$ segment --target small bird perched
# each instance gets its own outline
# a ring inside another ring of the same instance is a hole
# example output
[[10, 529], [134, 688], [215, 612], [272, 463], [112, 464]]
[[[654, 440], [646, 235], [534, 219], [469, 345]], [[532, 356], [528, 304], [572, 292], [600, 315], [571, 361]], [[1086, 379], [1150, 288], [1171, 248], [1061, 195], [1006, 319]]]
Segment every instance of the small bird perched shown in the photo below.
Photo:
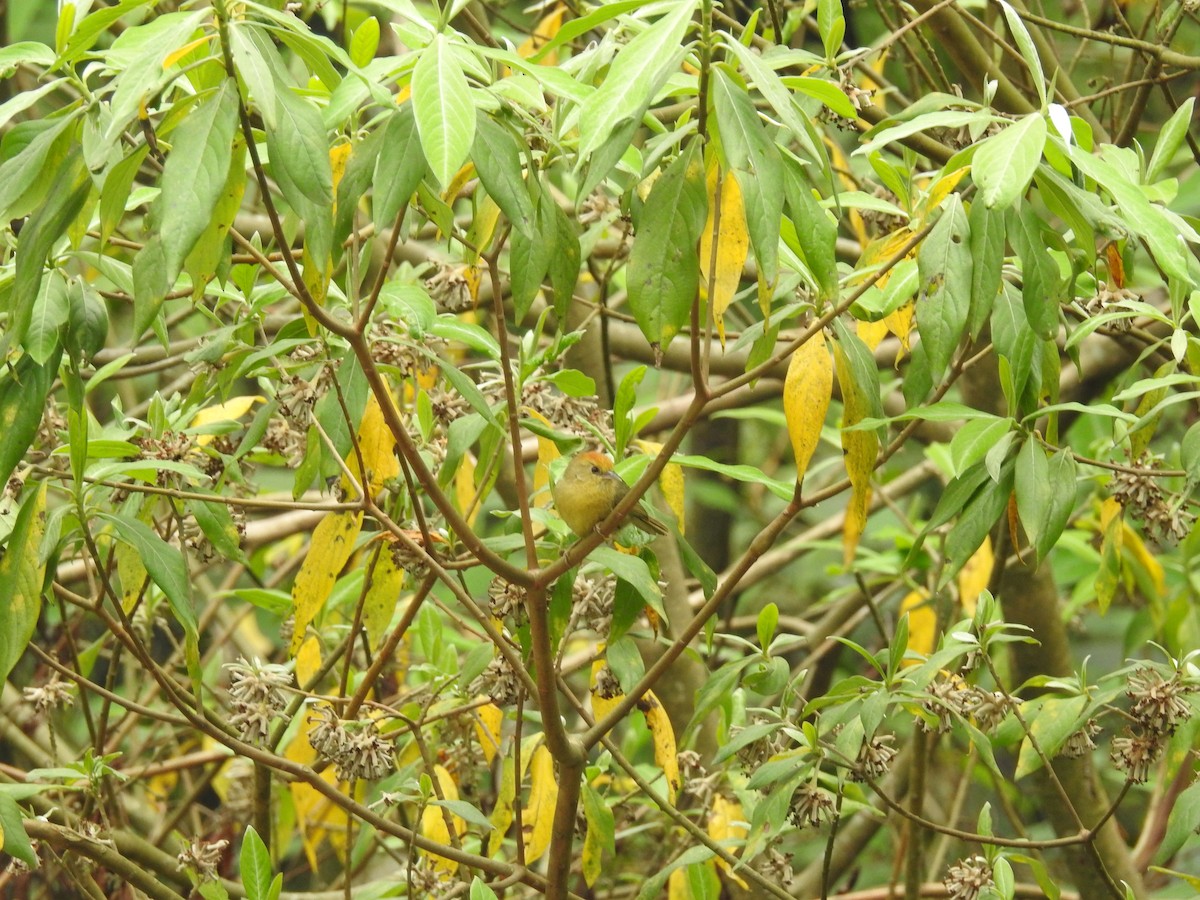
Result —
[[[576, 535], [585, 536], [603, 521], [629, 492], [629, 487], [613, 469], [613, 462], [605, 455], [596, 451], [579, 452], [571, 458], [563, 475], [552, 487], [552, 495], [559, 514]], [[667, 528], [651, 514], [644, 504], [640, 503], [629, 513], [629, 521], [645, 532], [658, 535], [667, 535]]]

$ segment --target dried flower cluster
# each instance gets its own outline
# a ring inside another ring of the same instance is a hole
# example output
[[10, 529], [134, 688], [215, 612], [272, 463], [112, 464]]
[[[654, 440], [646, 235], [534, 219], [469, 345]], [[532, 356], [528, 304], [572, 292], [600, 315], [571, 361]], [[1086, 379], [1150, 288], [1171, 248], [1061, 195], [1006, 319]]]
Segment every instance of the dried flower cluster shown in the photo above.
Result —
[[874, 780], [880, 778], [889, 771], [891, 763], [898, 752], [893, 745], [896, 736], [889, 734], [877, 734], [862, 744], [851, 777], [853, 781]]
[[23, 696], [26, 702], [31, 703], [38, 714], [43, 714], [48, 711], [72, 705], [74, 701], [74, 695], [76, 687], [74, 683], [59, 681], [57, 674], [53, 674], [48, 682], [39, 687], [23, 687]]
[[475, 301], [468, 278], [468, 266], [461, 264], [443, 264], [437, 271], [425, 281], [425, 287], [440, 312], [456, 314], [475, 308]]
[[282, 690], [292, 684], [292, 674], [285, 666], [265, 663], [256, 658], [251, 663], [242, 658], [238, 662], [226, 664], [225, 668], [231, 672], [230, 699], [233, 712], [229, 723], [250, 743], [260, 743], [268, 737], [272, 720], [283, 712], [287, 704]]
[[948, 868], [943, 883], [951, 900], [975, 900], [985, 888], [993, 884], [993, 869], [985, 857], [977, 855], [957, 861]]
[[1116, 766], [1132, 783], [1144, 783], [1149, 779], [1151, 767], [1162, 757], [1169, 739], [1179, 724], [1191, 718], [1192, 709], [1183, 696], [1196, 690], [1196, 686], [1186, 680], [1178, 669], [1170, 678], [1165, 678], [1154, 668], [1143, 666], [1131, 673], [1126, 693], [1131, 701], [1130, 715], [1134, 722], [1122, 735], [1113, 738], [1110, 756]]
[[221, 839], [216, 841], [207, 842], [200, 840], [194, 840], [177, 855], [178, 865], [178, 871], [191, 870], [195, 872], [201, 881], [216, 881], [219, 875], [217, 868], [220, 863], [223, 853], [229, 844], [228, 840]]
[[511, 616], [517, 619], [519, 624], [527, 619], [525, 612], [524, 603], [526, 592], [522, 587], [497, 576], [493, 579], [488, 588], [489, 608], [493, 616], [499, 619], [505, 619]]
[[[1189, 534], [1195, 517], [1179, 504], [1172, 504], [1168, 502], [1154, 475], [1144, 471], [1122, 471], [1115, 473], [1109, 484], [1110, 495], [1143, 521], [1149, 533], [1161, 541], [1179, 542]], [[1138, 460], [1139, 468], [1151, 470], [1161, 467], [1162, 461], [1156, 457], [1144, 456]]]
[[610, 628], [615, 598], [616, 578], [609, 574], [594, 573], [576, 578], [573, 587], [573, 604], [583, 625], [601, 636], [607, 636]]
[[811, 782], [800, 786], [793, 795], [788, 815], [789, 820], [798, 828], [815, 827], [832, 820], [835, 816], [836, 804], [834, 795]]
[[[786, 747], [787, 737], [780, 731], [775, 731], [747, 744], [739, 749], [736, 754], [740, 764], [747, 771], [752, 771], [770, 759], [774, 755], [783, 751]], [[766, 719], [760, 716], [755, 716], [750, 724], [755, 725], [766, 723]], [[743, 729], [739, 727], [730, 728], [730, 739], [736, 737]]]
[[486, 695], [498, 706], [502, 708], [514, 705], [519, 697], [519, 681], [507, 659], [502, 655], [496, 655], [480, 675], [475, 678], [469, 686], [468, 690], [471, 695]]
[[1077, 758], [1097, 748], [1094, 739], [1102, 730], [1099, 724], [1093, 719], [1089, 719], [1082, 727], [1071, 734], [1060, 751], [1060, 755], [1069, 758]]
[[308, 733], [309, 742], [316, 751], [333, 762], [339, 781], [353, 782], [359, 779], [378, 780], [392, 773], [395, 768], [394, 743], [380, 733], [375, 720], [341, 720], [331, 706], [322, 705], [313, 708], [317, 721]]
[[966, 683], [958, 676], [940, 678], [930, 683], [926, 689], [927, 698], [922, 708], [938, 717], [936, 725], [931, 725], [926, 719], [921, 719], [922, 728], [927, 731], [948, 732], [952, 726], [956, 715], [966, 718], [974, 718], [976, 726], [983, 731], [989, 731], [1001, 722], [1014, 704], [1013, 700], [1001, 692], [992, 692]]

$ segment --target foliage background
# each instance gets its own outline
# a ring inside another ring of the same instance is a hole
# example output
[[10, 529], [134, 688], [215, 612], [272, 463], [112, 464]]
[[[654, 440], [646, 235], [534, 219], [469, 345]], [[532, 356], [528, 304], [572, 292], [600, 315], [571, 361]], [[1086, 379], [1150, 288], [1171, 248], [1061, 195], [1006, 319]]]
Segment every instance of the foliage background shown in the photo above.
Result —
[[[739, 896], [1191, 896], [1197, 891], [1196, 672], [1197, 293], [1196, 4], [926, 3], [716, 5], [706, 0], [544, 5], [125, 1], [6, 5], [0, 71], [3, 350], [0, 396], [2, 706], [0, 788], [6, 891], [15, 895], [146, 896]], [[561, 455], [604, 445], [634, 490], [598, 533], [575, 540], [548, 503]], [[619, 521], [644, 496], [675, 529], [651, 544]]]

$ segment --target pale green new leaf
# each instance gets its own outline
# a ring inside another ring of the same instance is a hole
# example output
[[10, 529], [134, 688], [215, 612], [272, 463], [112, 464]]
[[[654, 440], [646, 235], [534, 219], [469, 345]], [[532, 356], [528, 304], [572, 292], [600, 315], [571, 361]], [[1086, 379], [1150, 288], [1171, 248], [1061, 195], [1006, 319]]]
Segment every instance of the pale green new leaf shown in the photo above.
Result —
[[442, 188], [446, 188], [467, 159], [475, 136], [476, 114], [466, 76], [456, 57], [451, 40], [444, 34], [438, 34], [422, 52], [414, 68], [412, 78], [412, 100], [417, 126], [426, 160]]
[[972, 165], [972, 178], [979, 187], [981, 200], [987, 208], [1006, 208], [1025, 193], [1033, 177], [1042, 154], [1047, 132], [1046, 122], [1041, 113], [1031, 113], [980, 144], [974, 155]]

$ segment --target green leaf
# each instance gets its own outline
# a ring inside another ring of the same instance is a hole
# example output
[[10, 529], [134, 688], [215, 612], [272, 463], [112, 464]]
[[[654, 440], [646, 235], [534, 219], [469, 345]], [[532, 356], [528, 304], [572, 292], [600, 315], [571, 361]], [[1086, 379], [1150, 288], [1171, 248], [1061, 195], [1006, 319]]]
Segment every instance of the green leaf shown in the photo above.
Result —
[[31, 312], [23, 343], [26, 351], [39, 365], [44, 365], [60, 346], [60, 338], [68, 319], [69, 303], [66, 284], [59, 270], [52, 270], [49, 276], [43, 279]]
[[1151, 159], [1147, 165], [1144, 180], [1145, 184], [1152, 184], [1158, 181], [1164, 170], [1172, 161], [1186, 138], [1191, 125], [1196, 98], [1192, 96], [1187, 98], [1164, 125], [1159, 130]]
[[646, 561], [636, 556], [621, 552], [607, 546], [600, 546], [593, 551], [589, 558], [606, 567], [619, 579], [627, 583], [636, 590], [647, 606], [651, 607], [661, 618], [666, 619], [666, 615], [663, 605], [661, 590]]
[[1036, 546], [1040, 544], [1047, 520], [1051, 498], [1049, 487], [1049, 462], [1047, 454], [1034, 435], [1029, 435], [1017, 455], [1015, 474], [1015, 492], [1019, 517], [1030, 543]]
[[442, 188], [446, 188], [467, 159], [475, 136], [476, 114], [466, 76], [457, 59], [454, 46], [445, 34], [439, 33], [421, 53], [412, 73], [412, 104], [424, 154], [434, 175]]
[[967, 324], [968, 332], [972, 340], [977, 340], [990, 317], [996, 297], [1000, 290], [1005, 252], [1006, 233], [1004, 217], [988, 208], [984, 203], [973, 202], [968, 213], [969, 251], [972, 261], [969, 310]]
[[242, 884], [246, 891], [247, 900], [267, 900], [273, 875], [269, 851], [253, 826], [246, 826], [240, 856], [240, 871]]
[[23, 825], [23, 816], [15, 800], [9, 796], [0, 794], [0, 832], [3, 836], [3, 851], [26, 864], [31, 869], [39, 868], [39, 861]]
[[0, 374], [0, 484], [5, 484], [33, 441], [45, 409], [45, 402], [58, 370], [60, 354], [55, 352], [45, 365], [39, 365], [28, 354]]
[[[1021, 298], [1016, 296], [1015, 289], [1005, 283], [995, 301], [991, 319], [992, 339], [997, 355], [1007, 360], [1011, 370], [1015, 394], [1014, 400], [1019, 401], [1033, 375], [1034, 361], [1034, 349], [1038, 339], [1029, 324]], [[1011, 413], [1016, 416], [1017, 410], [1012, 408]]]
[[379, 20], [373, 16], [369, 16], [354, 32], [348, 51], [351, 59], [358, 66], [365, 66], [372, 60], [379, 45], [380, 33]]
[[580, 243], [575, 220], [567, 215], [556, 203], [549, 203], [555, 238], [554, 244], [555, 252], [551, 256], [549, 264], [549, 275], [554, 297], [554, 310], [561, 320], [565, 320], [570, 302], [578, 281], [582, 259]]
[[[1045, 754], [1053, 760], [1067, 739], [1086, 722], [1085, 713], [1088, 701], [1087, 696], [1076, 696], [1064, 698], [1049, 696], [1022, 704], [1022, 716], [1029, 725], [1032, 736]], [[1042, 761], [1031, 741], [1025, 740], [1021, 747], [1014, 776], [1018, 780], [1042, 768]]]
[[815, 199], [798, 160], [789, 154], [784, 154], [786, 168], [785, 193], [797, 242], [798, 253], [816, 280], [822, 301], [828, 301], [838, 296], [839, 287], [836, 254], [837, 224]]
[[818, 100], [836, 114], [852, 120], [858, 118], [858, 112], [843, 90], [834, 81], [806, 76], [786, 76], [780, 79], [785, 86]]
[[406, 103], [389, 116], [383, 128], [383, 136], [374, 172], [373, 219], [377, 229], [390, 227], [402, 207], [410, 200], [428, 169], [420, 144], [421, 140], [417, 128], [412, 103]]
[[760, 612], [757, 618], [756, 628], [760, 646], [764, 651], [768, 649], [773, 638], [779, 619], [779, 609], [775, 603], [768, 603]]
[[1188, 255], [1180, 229], [1165, 213], [1163, 209], [1151, 203], [1139, 186], [1133, 184], [1109, 161], [1085, 151], [1076, 145], [1060, 145], [1072, 161], [1086, 176], [1095, 180], [1109, 192], [1116, 203], [1118, 214], [1125, 227], [1145, 240], [1147, 248], [1168, 276], [1185, 284], [1190, 283], [1187, 259]]
[[176, 618], [188, 634], [196, 635], [198, 626], [195, 612], [191, 604], [191, 586], [186, 562], [181, 552], [166, 542], [144, 522], [124, 514], [117, 515], [101, 512], [97, 516], [113, 525], [113, 537], [133, 547], [138, 553], [147, 572], [166, 597]]
[[188, 254], [208, 225], [213, 210], [223, 191], [230, 168], [232, 141], [238, 126], [238, 104], [236, 83], [231, 79], [225, 79], [212, 97], [196, 105], [172, 134], [172, 147], [164, 166], [160, 193], [152, 214], [158, 226], [167, 268], [168, 280], [173, 281]]
[[40, 559], [41, 544], [45, 526], [46, 484], [38, 482], [28, 494], [22, 504], [7, 540], [0, 566], [0, 596], [5, 600], [0, 605], [0, 684], [6, 679], [28, 645], [40, 614], [42, 589], [45, 573], [45, 560]]
[[966, 329], [970, 305], [973, 263], [970, 249], [968, 220], [960, 199], [955, 194], [946, 203], [941, 218], [921, 246], [918, 255], [920, 277], [928, 293], [916, 303], [917, 326], [928, 357], [932, 377], [936, 382], [943, 376]]
[[628, 286], [629, 306], [644, 336], [656, 348], [664, 350], [688, 319], [698, 289], [699, 267], [697, 243], [706, 218], [706, 189], [698, 142], [692, 142], [656, 181], [643, 209], [629, 263]]
[[[579, 112], [580, 137], [578, 151], [579, 166], [587, 161], [606, 141], [622, 122], [629, 120], [640, 122], [650, 103], [671, 72], [675, 71], [685, 52], [684, 39], [696, 5], [696, 0], [682, 0], [671, 11], [619, 49], [601, 86], [582, 103]], [[588, 177], [598, 180], [607, 173], [590, 172]]]
[[524, 176], [521, 154], [522, 143], [508, 126], [498, 122], [485, 112], [478, 110], [474, 144], [471, 156], [481, 182], [488, 193], [504, 213], [515, 229], [529, 233], [533, 230], [535, 211]]
[[[29, 220], [21, 230], [17, 247], [13, 288], [13, 305], [9, 315], [8, 326], [0, 347], [6, 349], [23, 344], [39, 296], [44, 266], [55, 245], [63, 238], [91, 191], [92, 186], [79, 153], [73, 153], [65, 165], [61, 167], [53, 181], [44, 204], [30, 216]], [[39, 334], [38, 355], [47, 360], [58, 340], [45, 340], [45, 334]]]
[[246, 86], [249, 97], [262, 118], [268, 134], [278, 127], [276, 92], [277, 83], [287, 83], [281, 74], [282, 68], [273, 43], [265, 37], [260, 26], [244, 20], [235, 19], [229, 25], [230, 46], [235, 68]]
[[844, 13], [840, 0], [818, 0], [817, 7], [818, 30], [821, 37], [827, 60], [833, 60], [839, 53], [846, 29]]
[[1046, 109], [1047, 98], [1045, 78], [1040, 59], [1031, 37], [1019, 15], [1006, 0], [999, 0], [1011, 33], [1021, 55], [1029, 69], [1031, 79], [1038, 94], [1041, 108]]
[[66, 129], [77, 121], [77, 115], [69, 114], [37, 124], [38, 131], [26, 145], [0, 165], [0, 221], [6, 222], [30, 211], [28, 202], [35, 197], [40, 198], [39, 185], [43, 188], [48, 176], [43, 173], [52, 149]]
[[1008, 459], [1003, 463], [998, 480], [994, 482], [989, 478], [968, 502], [945, 540], [946, 565], [939, 580], [939, 589], [949, 583], [982, 543], [992, 528], [1004, 513], [1013, 487], [1014, 460]]
[[226, 560], [247, 562], [247, 558], [241, 548], [239, 531], [227, 505], [219, 501], [214, 493], [214, 502], [206, 502], [198, 500], [189, 500], [188, 505], [201, 530], [217, 552]]
[[1063, 286], [1057, 265], [1048, 250], [1042, 221], [1032, 206], [1026, 205], [1017, 210], [1011, 210], [1007, 217], [1007, 232], [1022, 262], [1022, 301], [1027, 320], [1035, 335], [1043, 340], [1050, 340], [1055, 337], [1059, 323], [1059, 307]]
[[286, 199], [299, 212], [311, 207], [328, 209], [332, 203], [332, 173], [325, 127], [320, 114], [316, 107], [284, 85], [277, 85], [276, 112], [278, 126], [267, 131], [271, 168]]
[[792, 94], [784, 85], [779, 75], [763, 61], [759, 55], [737, 41], [727, 39], [722, 41], [723, 46], [732, 51], [744, 71], [754, 86], [763, 96], [782, 122], [792, 133], [803, 149], [807, 157], [815, 159], [821, 158], [820, 153], [812, 138], [813, 128], [807, 117], [799, 108]]

